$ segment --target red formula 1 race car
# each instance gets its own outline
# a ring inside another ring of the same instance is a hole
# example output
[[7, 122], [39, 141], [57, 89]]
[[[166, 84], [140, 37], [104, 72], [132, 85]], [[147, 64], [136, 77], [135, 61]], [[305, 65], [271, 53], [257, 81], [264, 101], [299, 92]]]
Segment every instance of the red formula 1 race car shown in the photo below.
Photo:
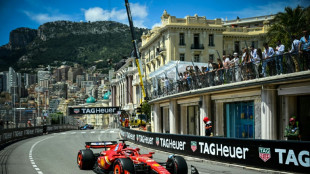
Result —
[[[184, 158], [180, 156], [170, 155], [167, 160], [167, 162], [157, 162], [152, 159], [154, 152], [150, 152], [147, 154], [140, 154], [140, 148], [131, 148], [127, 145], [126, 145], [124, 140], [119, 140], [123, 142], [119, 143], [115, 141], [89, 142], [86, 142], [86, 149], [80, 150], [77, 156], [77, 164], [81, 170], [92, 170], [97, 173], [101, 173], [128, 174], [137, 174], [141, 173], [152, 174], [188, 174], [188, 169], [187, 164]], [[92, 148], [104, 148], [104, 150], [99, 153], [93, 153]], [[195, 173], [199, 173], [197, 171], [192, 165], [192, 170], [196, 171]]]

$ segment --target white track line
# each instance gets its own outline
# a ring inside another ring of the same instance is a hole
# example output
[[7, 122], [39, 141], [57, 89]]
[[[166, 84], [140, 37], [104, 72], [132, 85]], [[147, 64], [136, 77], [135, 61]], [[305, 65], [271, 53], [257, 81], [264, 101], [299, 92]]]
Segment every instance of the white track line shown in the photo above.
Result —
[[33, 167], [38, 173], [39, 174], [43, 174], [42, 170], [41, 172], [40, 170], [35, 163], [35, 161], [33, 159], [32, 155], [34, 147], [39, 143], [53, 137], [54, 136], [49, 136], [51, 137], [48, 137], [39, 141], [38, 141], [32, 145], [32, 146], [29, 152], [29, 159]]

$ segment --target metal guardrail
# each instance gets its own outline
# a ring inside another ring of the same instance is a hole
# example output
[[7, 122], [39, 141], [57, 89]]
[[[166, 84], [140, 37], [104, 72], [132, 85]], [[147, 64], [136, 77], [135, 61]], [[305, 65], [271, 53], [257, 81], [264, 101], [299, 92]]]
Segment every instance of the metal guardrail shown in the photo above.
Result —
[[4, 129], [0, 130], [0, 150], [4, 147], [10, 144], [20, 140], [36, 136], [43, 135], [43, 133], [47, 133], [59, 132], [64, 131], [77, 129], [77, 126], [69, 125], [49, 125], [51, 126], [46, 126], [32, 127], [24, 128], [8, 129]]
[[262, 60], [258, 63], [253, 62], [241, 63], [237, 66], [230, 66], [225, 68], [217, 69], [207, 72], [195, 72], [195, 70], [186, 73], [191, 73], [189, 77], [181, 79], [176, 82], [169, 81], [169, 85], [165, 85], [164, 83], [159, 84], [155, 91], [149, 82], [145, 85], [149, 92], [148, 95], [150, 99], [156, 99], [161, 97], [186, 91], [204, 88], [208, 88], [208, 87], [234, 83], [236, 82], [273, 76], [284, 74], [288, 74], [301, 71], [305, 71], [310, 69], [310, 55], [304, 56], [297, 54], [286, 53], [280, 56], [276, 56], [266, 59]]

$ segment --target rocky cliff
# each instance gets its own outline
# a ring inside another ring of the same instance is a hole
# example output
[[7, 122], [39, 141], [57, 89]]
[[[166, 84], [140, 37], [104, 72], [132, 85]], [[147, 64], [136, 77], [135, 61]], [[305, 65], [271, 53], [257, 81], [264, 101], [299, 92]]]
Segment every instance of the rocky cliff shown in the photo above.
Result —
[[[129, 56], [132, 49], [130, 30], [128, 26], [123, 24], [111, 21], [91, 22], [81, 22], [59, 21], [45, 23], [37, 29], [21, 28], [13, 30], [10, 34], [10, 42], [0, 48], [0, 71], [6, 71], [10, 65], [16, 69], [26, 71], [31, 70], [41, 65], [57, 65], [65, 63], [69, 65], [75, 63], [81, 64], [85, 67], [96, 65], [97, 68], [101, 68], [103, 69], [108, 67], [107, 63], [94, 63], [100, 60], [112, 59], [114, 63], [117, 62], [125, 56]], [[143, 32], [148, 31], [144, 29], [135, 28], [137, 38], [140, 38]]]

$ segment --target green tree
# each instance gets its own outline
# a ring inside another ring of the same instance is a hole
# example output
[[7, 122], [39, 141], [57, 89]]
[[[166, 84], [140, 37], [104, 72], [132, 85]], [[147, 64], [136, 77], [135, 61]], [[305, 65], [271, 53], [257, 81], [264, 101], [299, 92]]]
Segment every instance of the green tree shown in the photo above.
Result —
[[277, 42], [277, 40], [281, 40], [282, 44], [284, 44], [286, 49], [286, 50], [291, 47], [290, 46], [292, 41], [292, 36], [294, 35], [300, 37], [303, 30], [305, 30], [310, 29], [309, 26], [309, 21], [310, 17], [306, 15], [309, 14], [309, 7], [305, 8], [301, 7], [302, 6], [297, 6], [294, 10], [290, 7], [286, 7], [284, 12], [281, 12], [277, 13], [274, 19], [274, 23], [270, 28], [267, 34], [267, 40], [271, 46], [275, 46]]
[[143, 114], [144, 113], [147, 117], [147, 122], [151, 121], [150, 120], [151, 114], [151, 105], [149, 104], [145, 101], [142, 103], [141, 109]]
[[54, 113], [50, 114], [51, 122], [52, 126], [54, 124], [60, 124], [60, 123], [63, 118], [63, 113], [59, 112], [58, 113]]

